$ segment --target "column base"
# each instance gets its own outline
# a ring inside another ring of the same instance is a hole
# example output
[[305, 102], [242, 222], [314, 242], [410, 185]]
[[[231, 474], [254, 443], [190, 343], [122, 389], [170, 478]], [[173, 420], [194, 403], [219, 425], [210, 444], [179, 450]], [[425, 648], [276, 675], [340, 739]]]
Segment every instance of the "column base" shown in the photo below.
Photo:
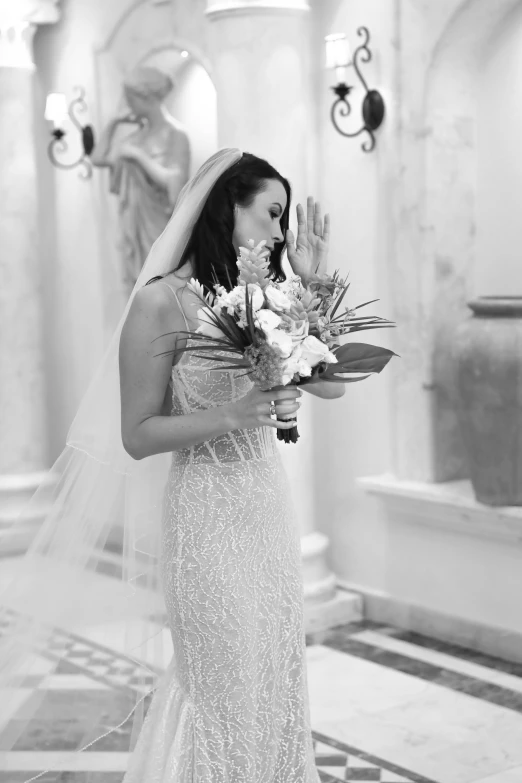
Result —
[[23, 554], [27, 549], [48, 509], [45, 503], [45, 496], [38, 502], [27, 503], [35, 492], [42, 484], [50, 489], [55, 481], [50, 472], [44, 471], [25, 474], [13, 474], [0, 476], [0, 557], [6, 557]]
[[329, 540], [323, 533], [314, 532], [301, 537], [301, 545], [304, 591], [304, 621], [306, 634], [321, 632], [346, 623], [360, 621], [363, 615], [363, 604], [361, 596], [344, 591], [338, 592], [336, 585], [336, 576], [330, 571], [326, 561], [326, 551], [329, 545]]
[[305, 599], [304, 617], [305, 634], [314, 636], [318, 633], [318, 637], [313, 639], [314, 643], [321, 643], [321, 634], [326, 631], [337, 626], [360, 621], [363, 619], [363, 601], [361, 595], [344, 591], [337, 591], [334, 597], [322, 604], [308, 605]]

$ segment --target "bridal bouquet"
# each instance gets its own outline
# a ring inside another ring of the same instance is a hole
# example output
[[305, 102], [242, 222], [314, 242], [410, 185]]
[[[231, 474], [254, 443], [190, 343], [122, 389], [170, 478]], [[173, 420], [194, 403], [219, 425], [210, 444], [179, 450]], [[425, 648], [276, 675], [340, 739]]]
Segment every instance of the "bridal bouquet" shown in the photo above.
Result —
[[[349, 383], [364, 380], [374, 373], [379, 373], [395, 353], [382, 347], [358, 343], [340, 344], [339, 339], [342, 335], [367, 329], [394, 326], [393, 322], [375, 316], [359, 317], [355, 311], [371, 302], [340, 312], [340, 307], [349, 285], [336, 272], [332, 275], [314, 275], [305, 288], [296, 274], [280, 284], [269, 279], [269, 253], [263, 240], [256, 247], [251, 239], [248, 248], [241, 248], [237, 263], [239, 271], [238, 284], [229, 291], [216, 282], [214, 286], [215, 292], [204, 293], [202, 285], [192, 277], [188, 285], [203, 303], [197, 314], [202, 325], [194, 332], [181, 332], [191, 338], [197, 338], [199, 344], [177, 349], [175, 355], [187, 351], [208, 352], [204, 357], [227, 364], [222, 369], [243, 369], [263, 391], [293, 383], [301, 386], [321, 381]], [[296, 426], [287, 430], [277, 429], [278, 439], [295, 443], [299, 436]], [[296, 416], [285, 416], [289, 420]]]

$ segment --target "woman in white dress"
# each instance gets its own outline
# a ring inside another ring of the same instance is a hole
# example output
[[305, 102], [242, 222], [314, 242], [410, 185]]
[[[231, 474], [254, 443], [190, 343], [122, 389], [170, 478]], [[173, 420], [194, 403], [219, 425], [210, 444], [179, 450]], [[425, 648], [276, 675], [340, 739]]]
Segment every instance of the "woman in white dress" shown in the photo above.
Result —
[[[319, 779], [314, 763], [307, 692], [300, 543], [285, 472], [276, 446], [275, 429], [292, 426], [269, 417], [272, 399], [281, 415], [297, 412], [302, 391], [293, 384], [275, 392], [260, 391], [242, 371], [213, 369], [219, 364], [186, 353], [172, 365], [172, 350], [187, 343], [176, 332], [199, 327], [196, 313], [202, 303], [186, 285], [191, 276], [210, 287], [213, 268], [222, 286], [237, 285], [236, 256], [249, 239], [267, 241], [273, 279], [280, 279], [285, 240], [293, 270], [305, 280], [316, 268], [326, 248], [321, 221], [315, 209], [316, 248], [308, 241], [302, 209], [298, 211], [300, 233], [296, 250], [287, 231], [290, 202], [290, 185], [267, 162], [246, 153], [216, 181], [176, 270], [143, 287], [136, 296], [123, 329], [120, 347], [123, 443], [136, 460], [163, 451], [174, 452], [167, 488], [164, 522], [163, 581], [177, 669], [167, 672], [153, 702], [124, 783], [226, 783], [314, 783]], [[307, 387], [322, 396], [342, 396], [344, 384]]]
[[[51, 470], [57, 481], [50, 499], [45, 487], [34, 496], [37, 509], [45, 501], [50, 509], [8, 589], [0, 593], [0, 623], [9, 628], [8, 644], [0, 644], [0, 690], [6, 681], [5, 699], [31, 677], [31, 655], [48, 646], [57, 665], [68, 653], [53, 629], [71, 629], [78, 635], [94, 609], [92, 595], [106, 588], [99, 575], [105, 544], [116, 524], [124, 527], [122, 586], [119, 596], [121, 617], [115, 625], [128, 630], [128, 657], [140, 665], [150, 660], [148, 643], [157, 631], [136, 630], [137, 616], [149, 617], [165, 608], [174, 653], [166, 671], [154, 683], [154, 694], [131, 756], [124, 783], [319, 783], [313, 751], [307, 688], [300, 542], [287, 479], [275, 441], [275, 430], [293, 425], [270, 417], [272, 401], [280, 415], [296, 413], [302, 391], [293, 384], [272, 392], [260, 391], [240, 370], [222, 370], [219, 363], [187, 353], [173, 360], [173, 350], [186, 344], [181, 330], [196, 330], [201, 302], [186, 285], [191, 276], [210, 287], [215, 276], [227, 289], [237, 281], [237, 251], [250, 240], [267, 242], [273, 279], [284, 279], [280, 263], [285, 246], [292, 269], [305, 282], [315, 271], [325, 272], [329, 227], [311, 198], [306, 212], [297, 206], [298, 236], [289, 231], [290, 184], [265, 161], [238, 150], [221, 150], [205, 163], [183, 191], [168, 226], [152, 248], [119, 325], [69, 431], [67, 445]], [[96, 743], [119, 727], [98, 722], [76, 749], [97, 749]], [[343, 395], [344, 384], [316, 384], [305, 389], [323, 398]], [[11, 723], [3, 736], [0, 707], [0, 737], [4, 751], [17, 742]], [[113, 609], [105, 626], [108, 639], [115, 634]], [[145, 568], [145, 554], [156, 555], [156, 568]], [[36, 698], [24, 709], [25, 717], [36, 710]], [[141, 693], [152, 692], [144, 678]]]

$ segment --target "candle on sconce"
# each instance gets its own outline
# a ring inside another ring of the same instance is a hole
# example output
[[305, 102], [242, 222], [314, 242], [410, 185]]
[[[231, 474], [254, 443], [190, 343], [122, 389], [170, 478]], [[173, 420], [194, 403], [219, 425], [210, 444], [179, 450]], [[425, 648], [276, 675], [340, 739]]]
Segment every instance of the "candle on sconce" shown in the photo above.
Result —
[[68, 109], [66, 97], [63, 93], [52, 93], [47, 96], [45, 111], [45, 119], [52, 122], [55, 128], [60, 128], [68, 115]]
[[339, 33], [335, 33], [325, 37], [326, 51], [326, 68], [336, 70], [337, 83], [346, 83], [346, 69], [351, 63], [351, 54], [349, 44], [345, 34]]

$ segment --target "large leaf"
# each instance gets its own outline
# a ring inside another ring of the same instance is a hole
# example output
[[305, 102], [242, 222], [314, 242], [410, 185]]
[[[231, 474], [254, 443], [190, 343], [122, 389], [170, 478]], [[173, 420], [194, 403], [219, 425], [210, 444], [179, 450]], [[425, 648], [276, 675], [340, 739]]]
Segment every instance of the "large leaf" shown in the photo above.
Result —
[[325, 379], [325, 373], [330, 370], [333, 372], [356, 373], [380, 373], [393, 356], [399, 356], [394, 352], [384, 347], [361, 343], [347, 343], [337, 348], [332, 351], [338, 360], [337, 364], [329, 364], [326, 369], [321, 374]]
[[[326, 376], [326, 371], [321, 371], [316, 374], [309, 377], [306, 377], [300, 380], [299, 385], [308, 385], [324, 381], [328, 382], [351, 383], [361, 381], [372, 376], [369, 374], [363, 375], [359, 377], [350, 378], [336, 377], [334, 373], [329, 373]], [[338, 367], [338, 365], [328, 365], [329, 369], [331, 367]], [[338, 368], [336, 372], [339, 372]]]

